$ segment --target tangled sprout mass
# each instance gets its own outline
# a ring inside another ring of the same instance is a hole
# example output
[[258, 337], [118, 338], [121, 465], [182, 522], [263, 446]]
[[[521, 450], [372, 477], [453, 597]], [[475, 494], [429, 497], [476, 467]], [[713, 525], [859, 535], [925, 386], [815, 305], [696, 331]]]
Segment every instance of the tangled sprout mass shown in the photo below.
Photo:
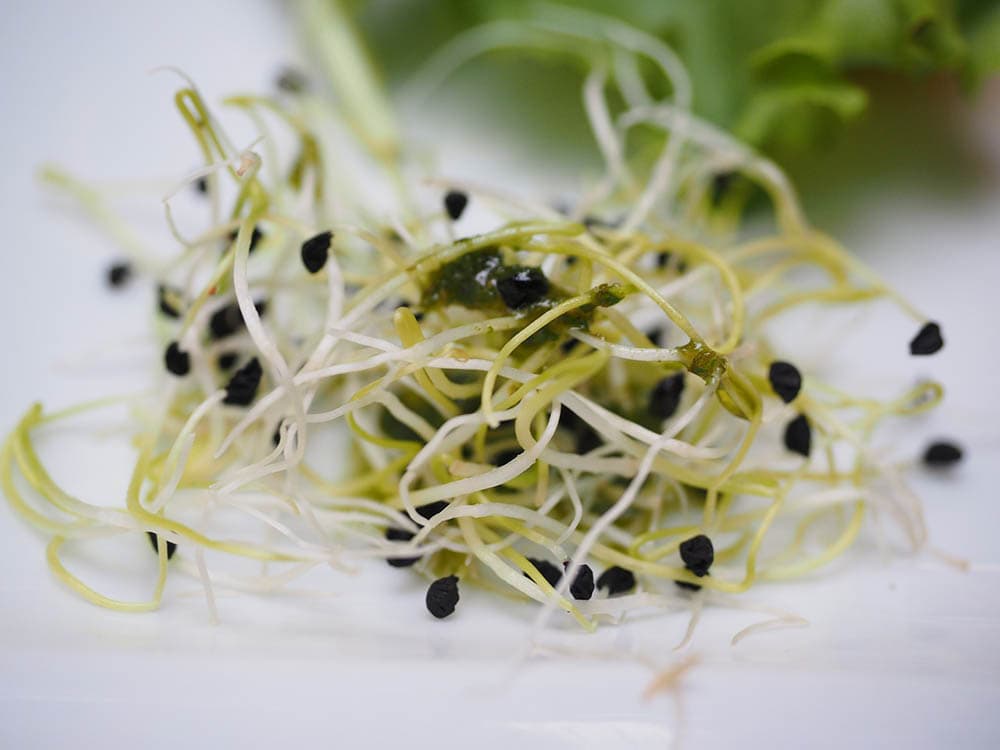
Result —
[[[425, 97], [470, 57], [516, 43], [574, 55], [589, 66], [582, 97], [607, 172], [562, 211], [478, 186], [441, 182], [418, 185], [373, 89], [356, 102], [348, 89], [335, 106], [301, 86], [277, 97], [239, 96], [225, 101], [259, 127], [262, 152], [234, 147], [193, 83], [176, 93], [176, 106], [201, 149], [205, 164], [184, 180], [203, 191], [213, 219], [195, 236], [177, 226], [166, 198], [166, 220], [180, 248], [168, 262], [150, 263], [140, 251], [110, 272], [114, 285], [129, 283], [134, 268], [154, 276], [163, 361], [159, 395], [136, 409], [137, 456], [125, 500], [117, 508], [83, 502], [52, 481], [34, 448], [35, 429], [70, 417], [32, 406], [2, 447], [2, 484], [13, 509], [50, 537], [47, 561], [61, 581], [93, 603], [127, 612], [157, 609], [168, 573], [185, 572], [202, 581], [212, 608], [217, 585], [268, 592], [319, 565], [346, 568], [361, 558], [379, 558], [428, 578], [427, 608], [438, 618], [455, 612], [461, 586], [474, 585], [539, 603], [541, 618], [562, 610], [587, 629], [632, 609], [681, 606], [693, 597], [729, 598], [761, 582], [807, 575], [847, 550], [872, 512], [896, 520], [916, 548], [926, 539], [919, 505], [895, 465], [871, 448], [881, 423], [925, 411], [941, 400], [941, 387], [926, 381], [885, 402], [854, 396], [796, 366], [796, 355], [765, 336], [769, 321], [812, 309], [889, 297], [916, 322], [912, 354], [931, 354], [942, 346], [940, 331], [832, 239], [808, 225], [789, 181], [774, 164], [691, 114], [688, 79], [669, 48], [636, 30], [580, 13], [553, 10], [549, 18], [475, 29], [439, 52], [417, 80]], [[63, 545], [114, 534], [148, 535], [159, 557], [158, 577], [148, 602], [115, 601], [87, 586], [60, 561]], [[361, 130], [372, 163], [396, 186], [387, 208], [352, 209], [352, 172], [333, 162], [326, 124], [338, 118]], [[46, 175], [110, 223], [101, 195], [54, 168]], [[487, 232], [461, 236], [471, 208], [494, 223]], [[232, 557], [266, 562], [258, 574], [235, 574], [224, 565]], [[650, 69], [670, 96], [654, 100], [640, 71]], [[331, 52], [329, 77], [344, 75]], [[281, 137], [295, 145], [282, 155]]]

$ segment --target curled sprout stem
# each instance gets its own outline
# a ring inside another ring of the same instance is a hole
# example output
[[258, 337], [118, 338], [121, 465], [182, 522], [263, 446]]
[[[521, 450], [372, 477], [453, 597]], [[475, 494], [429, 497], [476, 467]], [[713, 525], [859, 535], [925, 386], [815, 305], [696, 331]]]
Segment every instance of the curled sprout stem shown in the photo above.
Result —
[[[790, 182], [775, 164], [690, 112], [691, 84], [673, 52], [655, 38], [588, 13], [548, 7], [537, 18], [482, 27], [448, 44], [416, 77], [412, 92], [427, 100], [448, 76], [470, 58], [512, 45], [539, 48], [585, 60], [582, 98], [606, 172], [565, 217], [522, 195], [510, 196], [474, 181], [408, 180], [399, 132], [350, 34], [322, 34], [329, 3], [302, 3], [344, 107], [242, 94], [225, 105], [259, 126], [272, 115], [260, 151], [236, 150], [193, 83], [187, 80], [174, 100], [205, 161], [183, 180], [208, 177], [212, 206], [209, 224], [189, 238], [179, 231], [165, 196], [167, 225], [179, 249], [161, 261], [97, 191], [51, 167], [45, 179], [75, 197], [142, 270], [176, 285], [187, 306], [160, 343], [177, 342], [190, 359], [191, 373], [159, 388], [135, 430], [136, 458], [126, 496], [114, 508], [76, 498], [51, 479], [35, 443], [80, 412], [114, 405], [106, 401], [50, 413], [32, 405], [0, 447], [0, 487], [17, 514], [48, 537], [47, 562], [60, 582], [94, 604], [126, 612], [159, 608], [168, 574], [187, 572], [201, 582], [214, 619], [217, 587], [271, 592], [319, 565], [350, 571], [358, 560], [420, 558], [415, 569], [430, 578], [452, 575], [538, 603], [537, 629], [562, 611], [587, 630], [639, 608], [687, 609], [687, 594], [673, 583], [700, 586], [690, 631], [705, 604], [746, 591], [760, 581], [806, 577], [847, 551], [872, 516], [896, 519], [915, 548], [927, 539], [919, 502], [875, 443], [881, 425], [933, 409], [944, 393], [937, 383], [922, 383], [887, 401], [847, 393], [810, 371], [791, 405], [779, 400], [768, 381], [768, 365], [796, 354], [768, 337], [768, 321], [812, 307], [859, 305], [884, 297], [921, 323], [925, 317], [837, 242], [809, 226]], [[159, 563], [149, 601], [118, 601], [89, 587], [63, 563], [63, 552], [98, 536], [140, 537], [152, 532]], [[359, 130], [370, 153], [400, 186], [392, 206], [330, 221], [332, 195], [351, 191], [351, 174], [332, 174], [322, 128], [343, 115]], [[723, 169], [770, 198], [771, 230], [753, 236], [736, 209], [711, 205], [711, 181]], [[416, 203], [421, 184], [438, 201], [445, 184], [496, 210], [497, 224], [489, 231], [459, 238], [445, 212]], [[639, 578], [639, 594], [574, 601], [572, 583], [583, 566], [623, 567]], [[250, 403], [231, 403], [232, 375], [215, 362], [226, 351], [243, 364], [256, 357], [262, 370]], [[698, 534], [710, 535], [716, 550], [711, 575], [697, 575], [678, 558], [682, 542]], [[809, 423], [813, 446], [806, 457], [787, 450], [780, 429], [797, 414]], [[323, 267], [307, 271], [298, 260], [302, 244], [326, 230], [332, 233]], [[641, 125], [661, 134], [656, 153], [637, 150], [626, 136]], [[228, 556], [262, 561], [256, 577], [215, 568]], [[568, 568], [554, 586], [530, 560], [541, 554]], [[736, 637], [799, 620], [782, 613]], [[295, 146], [288, 156], [269, 132], [282, 127]], [[227, 313], [238, 319], [221, 337], [210, 322]], [[625, 217], [618, 226], [590, 222], [591, 212]], [[661, 79], [656, 88], [640, 74], [651, 62]], [[235, 197], [223, 207], [220, 187], [228, 181]]]

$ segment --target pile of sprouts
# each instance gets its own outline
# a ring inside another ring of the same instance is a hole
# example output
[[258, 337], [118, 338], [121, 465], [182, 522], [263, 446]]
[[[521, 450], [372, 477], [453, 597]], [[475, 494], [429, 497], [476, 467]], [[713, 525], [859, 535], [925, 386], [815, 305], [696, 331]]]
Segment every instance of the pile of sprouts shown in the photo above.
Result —
[[[915, 549], [926, 541], [921, 509], [897, 466], [872, 446], [881, 423], [927, 411], [942, 398], [939, 384], [923, 381], [884, 401], [852, 395], [796, 366], [796, 353], [769, 340], [765, 332], [775, 318], [889, 297], [914, 323], [913, 354], [931, 354], [942, 346], [939, 329], [830, 237], [809, 226], [788, 179], [776, 165], [691, 113], [689, 80], [669, 47], [633, 29], [579, 12], [550, 9], [542, 19], [477, 29], [445, 48], [424, 69], [413, 89], [428, 97], [465, 60], [503, 46], [537, 47], [573, 55], [589, 66], [582, 99], [607, 171], [567, 207], [462, 182], [420, 180], [349, 33], [323, 18], [340, 42], [322, 56], [339, 97], [333, 103], [296, 78], [277, 96], [236, 96], [222, 104], [252, 118], [261, 136], [250, 148], [235, 147], [193, 82], [176, 92], [176, 106], [205, 159], [163, 203], [177, 254], [155, 265], [135, 254], [113, 268], [110, 281], [127, 284], [133, 268], [148, 271], [157, 294], [155, 327], [164, 353], [158, 390], [134, 436], [137, 455], [126, 495], [116, 508], [84, 502], [53, 482], [35, 449], [36, 429], [68, 418], [32, 405], [7, 438], [1, 455], [3, 491], [15, 511], [49, 537], [47, 561], [58, 579], [90, 602], [125, 612], [160, 608], [167, 575], [183, 572], [201, 581], [214, 616], [216, 586], [270, 592], [321, 565], [346, 571], [374, 558], [428, 579], [427, 608], [438, 617], [450, 614], [467, 584], [538, 605], [540, 621], [563, 611], [587, 630], [636, 609], [688, 607], [693, 598], [736, 596], [758, 583], [807, 576], [847, 551], [870, 516], [895, 520]], [[91, 588], [61, 562], [63, 545], [116, 534], [148, 535], [160, 561], [152, 595], [145, 601], [118, 601]], [[325, 126], [337, 118], [359, 130], [369, 159], [393, 187], [383, 206], [353, 207], [354, 172], [335, 160]], [[175, 222], [170, 201], [182, 189], [203, 191], [208, 225], [194, 231]], [[52, 168], [46, 175], [116, 229], [101, 194]], [[491, 229], [468, 235], [461, 231], [473, 205], [495, 217]], [[256, 576], [226, 570], [226, 557], [265, 562]], [[336, 434], [347, 449], [323, 452], [324, 435]]]

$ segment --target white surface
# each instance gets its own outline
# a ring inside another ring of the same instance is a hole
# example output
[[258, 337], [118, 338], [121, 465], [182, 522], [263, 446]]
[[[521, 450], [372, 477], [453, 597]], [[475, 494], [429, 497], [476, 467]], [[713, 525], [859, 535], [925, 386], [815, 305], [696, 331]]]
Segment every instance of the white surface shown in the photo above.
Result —
[[[495, 604], [486, 594], [466, 591], [457, 617], [434, 622], [422, 611], [422, 583], [379, 565], [353, 579], [327, 571], [302, 584], [332, 593], [220, 598], [222, 626], [209, 626], [195, 583], [173, 578], [164, 610], [151, 615], [123, 615], [99, 610], [69, 595], [47, 574], [41, 540], [6, 510], [0, 514], [0, 747], [259, 747], [267, 744], [353, 747], [666, 747], [679, 737], [683, 747], [1000, 747], [1000, 552], [1000, 500], [996, 493], [1000, 414], [995, 382], [1000, 342], [994, 287], [1000, 275], [1000, 195], [994, 192], [957, 207], [910, 200], [884, 203], [869, 221], [844, 229], [846, 240], [946, 325], [947, 349], [916, 367], [945, 381], [950, 395], [938, 415], [921, 423], [899, 453], [915, 450], [925, 435], [958, 435], [969, 449], [969, 461], [948, 479], [923, 476], [919, 481], [934, 545], [975, 561], [973, 572], [962, 575], [928, 556], [887, 561], [862, 549], [810, 580], [755, 590], [752, 600], [797, 611], [813, 623], [809, 629], [774, 631], [729, 647], [729, 636], [762, 616], [744, 612], [710, 610], [691, 648], [702, 660], [686, 679], [679, 699], [640, 697], [656, 670], [674, 663], [687, 616], [666, 614], [586, 636], [566, 629], [564, 648], [577, 654], [554, 656], [515, 669], [534, 610]], [[52, 159], [94, 179], [176, 175], [198, 161], [168, 101], [175, 81], [144, 74], [155, 65], [173, 63], [193, 73], [209, 96], [267, 86], [292, 44], [278, 5], [256, 2], [175, 2], [12, 3], [0, 28], [0, 110], [5, 114], [0, 149], [0, 194], [4, 233], [0, 310], [5, 328], [0, 425], [5, 431], [35, 398], [53, 408], [134, 386], [137, 378], [115, 371], [150, 357], [145, 349], [110, 348], [108, 343], [142, 339], [148, 307], [143, 291], [114, 296], [104, 293], [102, 272], [115, 250], [98, 233], [46, 196], [32, 179], [36, 165]], [[123, 485], [121, 452], [109, 438], [60, 453], [58, 474], [89, 498]], [[890, 322], [864, 351], [879, 374], [905, 379], [915, 366], [897, 353], [910, 325]], [[156, 227], [159, 212], [156, 190], [134, 195], [135, 211]]]

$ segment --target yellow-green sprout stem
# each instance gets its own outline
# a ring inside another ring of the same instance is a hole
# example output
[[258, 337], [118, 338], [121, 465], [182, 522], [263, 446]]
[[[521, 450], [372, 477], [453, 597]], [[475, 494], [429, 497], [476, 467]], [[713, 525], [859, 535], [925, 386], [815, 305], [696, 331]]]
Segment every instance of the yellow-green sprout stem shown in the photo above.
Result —
[[302, 29], [309, 40], [313, 51], [323, 64], [323, 69], [338, 96], [342, 99], [350, 121], [357, 134], [377, 158], [387, 165], [394, 165], [399, 153], [399, 138], [391, 109], [353, 24], [338, 0], [300, 0], [296, 5]]
[[88, 601], [99, 606], [121, 612], [146, 612], [158, 609], [161, 604], [167, 573], [166, 543], [162, 538], [158, 539], [158, 566], [156, 583], [151, 599], [144, 602], [130, 602], [122, 601], [103, 595], [85, 584], [65, 567], [58, 554], [66, 539], [60, 536], [54, 536], [46, 547], [46, 558], [51, 571], [62, 583]]
[[46, 165], [39, 171], [39, 176], [42, 181], [68, 193], [84, 208], [94, 222], [127, 252], [130, 257], [148, 272], [156, 272], [156, 266], [145, 244], [135, 232], [118, 214], [110, 209], [102, 195], [55, 165]]
[[[208, 225], [180, 231], [166, 202], [168, 230], [180, 248], [164, 260], [142, 260], [141, 267], [177, 284], [183, 319], [157, 321], [158, 350], [175, 340], [190, 358], [190, 375], [164, 374], [147, 396], [135, 400], [133, 445], [139, 450], [128, 490], [118, 506], [91, 505], [54, 482], [35, 444], [37, 427], [56, 430], [75, 412], [28, 412], [0, 447], [0, 485], [15, 511], [49, 539], [48, 564], [69, 588], [95, 604], [133, 612], [158, 607], [167, 573], [180, 572], [199, 580], [214, 618], [218, 586], [268, 592], [321, 564], [345, 573], [363, 560], [420, 558], [413, 569], [426, 578], [447, 575], [538, 607], [538, 624], [563, 611], [586, 629], [636, 608], [693, 609], [687, 639], [703, 610], [767, 581], [805, 577], [841, 556], [865, 532], [870, 516], [896, 519], [915, 545], [927, 538], [919, 505], [903, 480], [904, 464], [882, 452], [882, 426], [933, 409], [944, 393], [937, 383], [921, 383], [888, 400], [846, 392], [801, 358], [796, 342], [770, 340], [767, 324], [772, 318], [888, 297], [920, 321], [925, 317], [832, 239], [809, 228], [790, 182], [774, 164], [690, 112], [690, 84], [670, 49], [640, 32], [581, 13], [551, 11], [543, 18], [498, 26], [464, 39], [438, 60], [438, 75], [480, 51], [524, 43], [585, 61], [584, 108], [606, 169], [563, 218], [522, 185], [510, 196], [474, 180], [411, 182], [401, 167], [410, 157], [351, 28], [315, 27], [325, 59], [346, 114], [400, 189], [381, 206], [370, 202], [354, 172], [332, 162], [329, 126], [344, 116], [318, 95], [276, 100], [249, 94], [228, 99], [258, 129], [260, 152], [236, 150], [191, 82], [175, 100], [205, 163], [178, 183], [208, 174], [212, 208]], [[61, 557], [93, 537], [142, 535], [155, 533], [158, 573], [154, 594], [145, 603], [113, 600], [78, 579]], [[768, 194], [770, 235], [754, 240], [743, 220], [745, 194], [712, 206], [710, 183], [722, 171], [739, 174]], [[581, 565], [622, 566], [637, 575], [639, 593], [576, 603], [567, 590]], [[232, 372], [217, 361], [223, 354], [239, 364], [257, 356], [265, 373], [250, 405], [224, 403]], [[467, 237], [441, 204], [445, 190], [465, 190], [487, 229]], [[717, 550], [711, 574], [697, 577], [680, 559], [680, 544], [698, 533], [710, 535]], [[52, 173], [116, 237], [132, 243], [97, 191]], [[802, 387], [791, 404], [781, 404], [769, 380], [769, 365], [780, 357], [802, 368]], [[814, 437], [808, 458], [786, 450], [779, 431], [797, 413], [808, 419]], [[514, 307], [496, 284], [519, 275], [547, 290], [537, 303]], [[322, 268], [303, 267], [303, 243], [332, 232]], [[527, 551], [568, 566], [558, 586], [548, 584]], [[281, 567], [248, 577], [225, 569], [234, 556]], [[221, 338], [210, 329], [212, 315], [235, 308], [241, 324]], [[309, 2], [302, 13], [325, 23], [342, 9]], [[653, 399], [665, 387], [677, 390], [666, 410]], [[236, 194], [224, 207], [221, 180], [232, 180]], [[674, 581], [706, 589], [692, 598]], [[653, 141], [631, 137], [639, 126], [653, 133]], [[484, 275], [450, 276], [470, 266]], [[264, 238], [249, 255], [256, 226]], [[291, 154], [275, 138], [290, 134]], [[673, 95], [654, 102], [655, 86]]]

